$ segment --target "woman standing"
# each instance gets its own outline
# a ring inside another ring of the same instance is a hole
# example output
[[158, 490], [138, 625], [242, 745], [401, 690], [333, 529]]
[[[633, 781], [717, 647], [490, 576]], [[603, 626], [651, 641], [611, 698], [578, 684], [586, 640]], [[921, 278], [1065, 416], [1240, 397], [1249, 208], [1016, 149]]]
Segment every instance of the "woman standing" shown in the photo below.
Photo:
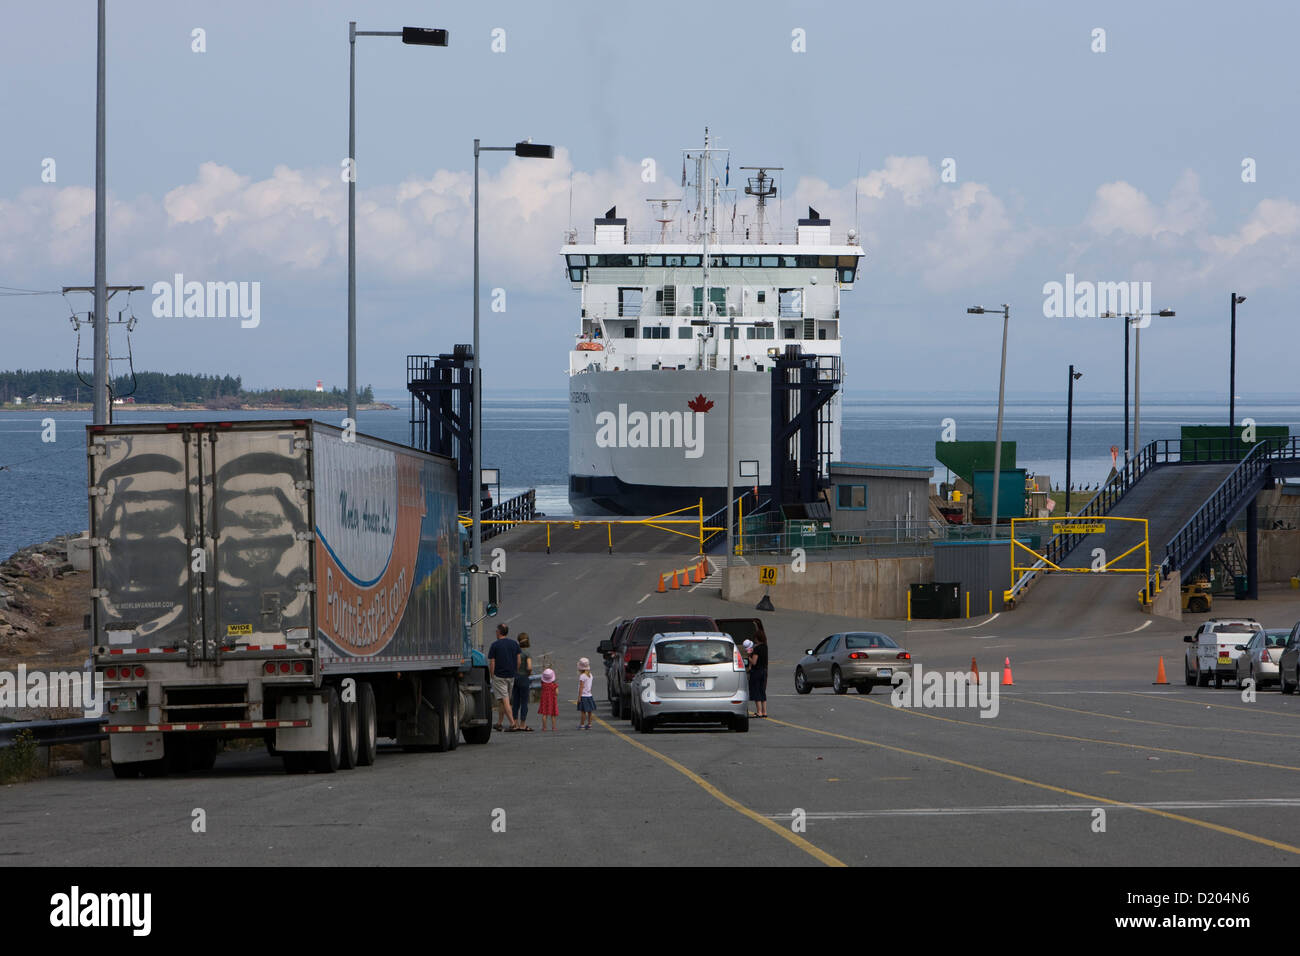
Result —
[[756, 636], [756, 642], [746, 641], [749, 665], [749, 694], [751, 702], [755, 704], [756, 718], [767, 718], [766, 705], [767, 699], [766, 694], [768, 671], [768, 648], [764, 632], [760, 631]]
[[518, 642], [520, 649], [520, 666], [515, 676], [512, 691], [512, 708], [516, 719], [519, 723], [519, 731], [532, 731], [526, 722], [531, 686], [532, 665], [529, 635], [524, 632], [519, 635]]

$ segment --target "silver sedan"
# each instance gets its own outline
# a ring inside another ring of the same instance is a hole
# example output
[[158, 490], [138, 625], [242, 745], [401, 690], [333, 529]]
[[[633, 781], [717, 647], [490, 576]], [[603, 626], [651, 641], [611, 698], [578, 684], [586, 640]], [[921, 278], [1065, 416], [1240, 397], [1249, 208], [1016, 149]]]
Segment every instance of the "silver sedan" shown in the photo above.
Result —
[[1291, 629], [1267, 629], [1256, 633], [1248, 643], [1236, 646], [1243, 652], [1236, 658], [1236, 684], [1240, 689], [1247, 678], [1254, 678], [1256, 688], [1279, 682], [1279, 662]]
[[807, 694], [816, 686], [831, 686], [836, 694], [845, 694], [851, 685], [861, 694], [869, 694], [874, 686], [891, 686], [896, 673], [912, 674], [913, 666], [911, 655], [886, 634], [875, 632], [847, 632], [830, 635], [812, 649], [807, 650], [795, 669], [795, 686], [798, 693]]

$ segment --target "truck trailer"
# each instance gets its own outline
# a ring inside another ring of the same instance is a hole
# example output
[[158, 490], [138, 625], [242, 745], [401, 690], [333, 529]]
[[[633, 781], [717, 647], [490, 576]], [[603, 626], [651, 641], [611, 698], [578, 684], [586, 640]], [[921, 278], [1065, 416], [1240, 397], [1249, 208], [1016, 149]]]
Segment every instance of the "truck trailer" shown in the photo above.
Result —
[[224, 739], [261, 737], [290, 773], [335, 771], [374, 763], [379, 738], [391, 738], [407, 749], [452, 750], [460, 742], [487, 743], [492, 729], [489, 679], [475, 625], [471, 586], [487, 590], [486, 614], [496, 613], [496, 579], [464, 568], [454, 461], [308, 419], [90, 425], [87, 432], [91, 570], [91, 662], [102, 687], [113, 772], [119, 778], [210, 768]]

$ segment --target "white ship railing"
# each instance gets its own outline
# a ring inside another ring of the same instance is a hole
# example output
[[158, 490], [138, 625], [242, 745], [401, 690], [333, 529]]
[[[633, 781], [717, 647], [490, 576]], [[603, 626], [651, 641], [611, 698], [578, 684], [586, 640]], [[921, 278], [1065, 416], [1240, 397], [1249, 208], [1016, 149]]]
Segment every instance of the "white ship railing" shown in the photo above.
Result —
[[[748, 237], [742, 229], [717, 231], [709, 241], [716, 245], [793, 246], [806, 250], [815, 250], [821, 245], [860, 245], [856, 237], [851, 241], [846, 231], [830, 233], [829, 242], [818, 244], [797, 242], [798, 234], [796, 229], [775, 230], [765, 229], [762, 243], [758, 239], [756, 231], [751, 224]], [[702, 236], [671, 231], [665, 237], [658, 229], [650, 230], [627, 230], [626, 245], [652, 245], [699, 246], [702, 240]], [[594, 227], [589, 230], [567, 230], [563, 236], [564, 244], [596, 244]], [[599, 245], [619, 245], [615, 243], [603, 242]]]

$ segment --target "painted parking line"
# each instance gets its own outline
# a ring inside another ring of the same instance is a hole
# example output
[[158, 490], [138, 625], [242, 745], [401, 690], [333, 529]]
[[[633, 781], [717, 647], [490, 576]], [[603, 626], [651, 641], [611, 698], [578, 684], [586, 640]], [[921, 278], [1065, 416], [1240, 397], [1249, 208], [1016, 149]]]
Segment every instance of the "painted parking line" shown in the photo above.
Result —
[[841, 867], [847, 864], [817, 847], [788, 828], [777, 824], [770, 819], [733, 799], [680, 763], [620, 731], [601, 718], [595, 717], [595, 721], [617, 737], [665, 763], [686, 777], [710, 795], [735, 811], [769, 829], [825, 865]]
[[1293, 719], [1300, 718], [1300, 714], [1287, 713], [1283, 711], [1265, 707], [1233, 705], [1218, 703], [1207, 703], [1204, 699], [1188, 697], [1178, 692], [1166, 692], [1158, 696], [1150, 693], [1130, 692], [1117, 692], [1130, 696], [1192, 704], [1207, 708], [1242, 710], [1257, 714], [1264, 713], [1270, 716], [1288, 717]]
[[1197, 752], [1192, 752], [1135, 743], [1077, 736], [1023, 728], [1004, 726], [979, 718], [971, 720], [960, 720], [922, 712], [913, 708], [895, 707], [891, 704], [859, 697], [844, 699], [883, 707], [888, 710], [906, 713], [912, 716], [967, 726], [1012, 733], [1019, 733], [1147, 751], [1296, 772], [1300, 772], [1300, 767]]
[[[1095, 804], [1074, 803], [1070, 804], [1038, 804], [959, 807], [906, 808], [875, 810], [804, 811], [808, 821], [859, 819], [887, 817], [963, 816], [972, 815], [1067, 813], [1090, 813], [1096, 809]], [[1300, 807], [1300, 798], [1266, 798], [1233, 800], [1136, 802], [1116, 809], [1122, 810], [1135, 809], [1185, 810], [1208, 809], [1222, 809], [1227, 810]], [[773, 820], [789, 819], [789, 812], [767, 814]]]
[[1006, 699], [1067, 712], [1127, 722], [1202, 732], [1216, 732], [1248, 734], [1252, 736], [1266, 736], [1290, 739], [1300, 739], [1300, 735], [1269, 732], [1253, 729], [1214, 727], [1205, 727], [1164, 722], [1092, 711], [1055, 705], [1021, 696], [999, 695]]
[[893, 752], [932, 760], [1012, 782], [1112, 807], [1128, 808], [1249, 841], [1300, 856], [1300, 847], [1295, 846], [1180, 814], [1159, 807], [1142, 805], [1089, 794], [1037, 781], [947, 757], [918, 751], [825, 730], [795, 724], [769, 717], [773, 723], [809, 733], [825, 736]]

